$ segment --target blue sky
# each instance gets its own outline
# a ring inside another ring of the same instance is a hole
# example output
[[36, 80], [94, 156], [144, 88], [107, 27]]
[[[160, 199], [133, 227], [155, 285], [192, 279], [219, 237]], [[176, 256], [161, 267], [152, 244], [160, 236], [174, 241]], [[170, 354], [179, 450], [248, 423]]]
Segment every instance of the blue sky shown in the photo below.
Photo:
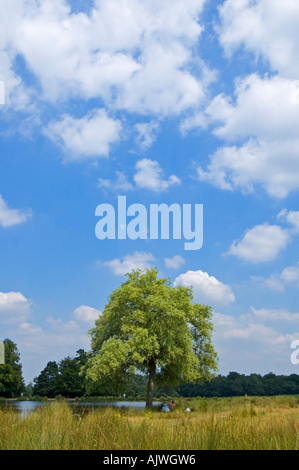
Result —
[[[103, 309], [111, 292], [125, 280], [124, 274], [130, 269], [157, 266], [161, 276], [170, 277], [174, 285], [193, 286], [195, 300], [213, 306], [214, 344], [219, 356], [219, 372], [298, 374], [298, 366], [291, 363], [291, 342], [299, 339], [298, 291], [299, 287], [299, 212], [298, 203], [299, 177], [299, 79], [298, 34], [299, 6], [295, 0], [242, 0], [164, 0], [96, 0], [92, 1], [42, 0], [2, 0], [0, 16], [0, 78], [5, 88], [5, 102], [0, 107], [0, 254], [0, 339], [8, 337], [18, 344], [26, 383], [34, 379], [50, 360], [58, 361], [80, 348], [89, 349], [88, 330]], [[204, 204], [204, 245], [199, 251], [185, 251], [183, 240], [98, 240], [95, 235], [95, 208], [102, 203], [116, 204], [119, 195], [126, 195], [128, 204]]]

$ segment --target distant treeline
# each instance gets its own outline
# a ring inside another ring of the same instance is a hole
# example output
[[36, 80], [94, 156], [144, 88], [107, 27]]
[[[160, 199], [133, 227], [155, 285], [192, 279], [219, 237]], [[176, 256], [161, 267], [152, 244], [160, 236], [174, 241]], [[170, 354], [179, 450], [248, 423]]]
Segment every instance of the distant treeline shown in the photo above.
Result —
[[227, 377], [219, 375], [207, 383], [199, 384], [189, 384], [178, 387], [177, 391], [180, 396], [187, 397], [201, 396], [202, 397], [217, 397], [240, 396], [244, 395], [253, 396], [271, 396], [278, 395], [299, 394], [299, 375], [293, 374], [289, 376], [281, 375], [276, 375], [271, 372], [263, 376], [256, 374], [245, 375], [234, 372], [230, 372]]
[[[266, 396], [299, 394], [299, 375], [293, 374], [289, 376], [277, 375], [273, 373], [269, 373], [263, 376], [258, 374], [254, 374], [246, 375], [235, 372], [231, 372], [226, 376], [218, 375], [209, 382], [192, 384], [181, 385], [177, 387], [163, 386], [155, 388], [155, 398], [168, 397], [211, 397], [250, 396]], [[51, 373], [46, 373], [42, 371], [41, 375], [35, 380], [35, 384], [33, 388], [33, 393], [42, 396], [54, 397], [60, 394], [66, 397], [81, 397], [85, 395], [102, 397], [109, 396], [113, 396], [117, 397], [121, 395], [129, 399], [145, 399], [147, 387], [147, 379], [139, 375], [131, 378], [125, 387], [121, 390], [115, 390], [108, 385], [100, 385], [95, 387], [93, 391], [86, 392], [84, 385], [84, 378], [78, 375], [74, 367], [73, 370], [73, 375], [69, 374], [66, 381], [64, 376], [65, 372], [70, 372], [71, 368], [70, 361], [67, 365], [64, 361], [56, 366], [54, 362], [47, 364], [46, 371]], [[62, 364], [68, 367], [61, 368]]]
[[[226, 376], [218, 375], [209, 382], [198, 384], [191, 384], [181, 385], [177, 387], [157, 387], [155, 393], [156, 399], [163, 396], [176, 397], [213, 397], [250, 396], [266, 396], [299, 394], [299, 375], [293, 374], [289, 376], [281, 375], [276, 375], [271, 372], [263, 376], [258, 374], [254, 374], [246, 375], [235, 372], [231, 372]], [[141, 396], [145, 395], [146, 383], [140, 377], [131, 383], [128, 392], [131, 396]]]
[[[35, 396], [52, 398], [60, 395], [69, 398], [89, 396], [99, 397], [124, 396], [129, 399], [145, 399], [147, 388], [147, 378], [140, 375], [131, 378], [127, 384], [121, 389], [114, 389], [109, 383], [103, 384], [97, 384], [91, 389], [87, 387], [82, 369], [86, 363], [88, 355], [83, 349], [77, 350], [75, 357], [67, 357], [58, 362], [50, 361], [32, 383], [25, 386], [22, 374], [22, 367], [17, 345], [7, 338], [4, 342], [6, 360], [4, 365], [0, 365], [0, 396], [8, 398], [23, 396], [30, 397]], [[168, 397], [209, 397], [252, 396], [266, 396], [299, 394], [299, 375], [293, 374], [288, 376], [269, 373], [263, 376], [258, 374], [243, 375], [233, 371], [226, 376], [218, 375], [209, 382], [183, 385], [175, 387], [163, 386], [155, 388], [155, 398]]]

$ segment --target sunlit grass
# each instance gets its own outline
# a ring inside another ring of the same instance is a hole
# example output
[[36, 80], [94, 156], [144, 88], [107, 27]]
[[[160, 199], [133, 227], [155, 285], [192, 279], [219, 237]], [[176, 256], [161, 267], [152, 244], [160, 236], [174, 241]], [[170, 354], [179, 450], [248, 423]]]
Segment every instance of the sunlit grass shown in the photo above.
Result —
[[[57, 403], [46, 405], [23, 417], [13, 410], [6, 408], [0, 411], [0, 450], [163, 450], [252, 450], [299, 450], [299, 404], [297, 396], [275, 397], [203, 398], [187, 400], [179, 400], [174, 411], [170, 413], [163, 413], [157, 410], [138, 410], [131, 408], [118, 409], [111, 407], [91, 408], [71, 407], [66, 403]], [[186, 406], [192, 409], [191, 413], [185, 412]]]

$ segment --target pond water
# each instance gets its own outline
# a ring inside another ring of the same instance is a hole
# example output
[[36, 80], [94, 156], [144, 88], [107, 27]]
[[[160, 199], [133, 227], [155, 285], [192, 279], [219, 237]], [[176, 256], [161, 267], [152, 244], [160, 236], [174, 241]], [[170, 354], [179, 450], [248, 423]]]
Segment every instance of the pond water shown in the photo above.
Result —
[[[66, 402], [71, 406], [77, 407], [77, 409], [104, 407], [105, 406], [121, 408], [125, 407], [127, 408], [129, 407], [137, 409], [144, 409], [146, 402], [130, 401], [116, 401], [106, 402]], [[35, 401], [9, 401], [3, 406], [8, 406], [20, 413], [24, 416], [38, 408], [45, 405], [50, 403], [49, 402]], [[154, 402], [154, 406], [158, 406], [162, 403], [158, 402]]]

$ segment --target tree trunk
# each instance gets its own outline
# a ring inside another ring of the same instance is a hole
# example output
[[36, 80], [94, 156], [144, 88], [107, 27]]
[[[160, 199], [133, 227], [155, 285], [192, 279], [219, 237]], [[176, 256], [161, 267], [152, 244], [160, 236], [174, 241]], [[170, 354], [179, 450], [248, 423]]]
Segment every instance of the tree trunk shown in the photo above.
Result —
[[149, 363], [149, 375], [147, 391], [146, 404], [146, 408], [151, 408], [153, 404], [154, 390], [155, 383], [156, 369], [156, 364], [154, 359], [151, 359]]

